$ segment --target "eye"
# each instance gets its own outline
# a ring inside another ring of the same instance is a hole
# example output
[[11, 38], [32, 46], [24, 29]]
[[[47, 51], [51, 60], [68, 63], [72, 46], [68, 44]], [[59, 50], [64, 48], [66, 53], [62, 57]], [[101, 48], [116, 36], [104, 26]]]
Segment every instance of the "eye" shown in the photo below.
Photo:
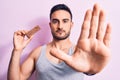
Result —
[[66, 23], [70, 20], [67, 19], [64, 19], [63, 22]]
[[58, 20], [57, 19], [53, 19], [52, 22], [53, 24], [58, 23]]

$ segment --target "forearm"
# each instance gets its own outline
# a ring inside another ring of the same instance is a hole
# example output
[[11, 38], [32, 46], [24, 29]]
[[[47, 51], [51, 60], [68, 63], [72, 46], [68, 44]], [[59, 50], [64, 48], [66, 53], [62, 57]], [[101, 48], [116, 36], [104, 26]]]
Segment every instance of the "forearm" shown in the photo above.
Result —
[[22, 50], [14, 50], [13, 48], [11, 59], [9, 64], [8, 73], [8, 80], [20, 80], [20, 56], [22, 52]]

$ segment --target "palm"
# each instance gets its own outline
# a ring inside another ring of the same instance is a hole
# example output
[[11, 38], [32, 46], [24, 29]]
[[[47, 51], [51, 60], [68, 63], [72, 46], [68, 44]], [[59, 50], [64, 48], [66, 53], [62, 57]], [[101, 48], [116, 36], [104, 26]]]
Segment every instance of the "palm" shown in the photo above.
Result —
[[14, 39], [15, 46], [16, 44], [17, 46], [15, 47], [20, 48], [24, 43], [24, 37], [20, 35], [16, 35]]
[[100, 40], [94, 39], [86, 39], [82, 40], [79, 40], [79, 41], [74, 54], [72, 57], [72, 61], [70, 62], [73, 62], [69, 64], [72, 65], [73, 68], [79, 71], [81, 71], [85, 72], [89, 70], [92, 70], [97, 69], [96, 72], [97, 72], [102, 69], [107, 62], [109, 58], [110, 54], [109, 48], [103, 44], [103, 42], [98, 41]]

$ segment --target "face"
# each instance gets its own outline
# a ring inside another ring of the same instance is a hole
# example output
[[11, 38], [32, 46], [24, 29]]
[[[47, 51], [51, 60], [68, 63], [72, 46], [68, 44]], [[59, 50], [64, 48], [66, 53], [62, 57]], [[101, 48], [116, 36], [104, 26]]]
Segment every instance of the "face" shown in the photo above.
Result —
[[68, 12], [64, 10], [58, 10], [54, 12], [53, 13], [51, 16], [50, 25], [52, 34], [54, 39], [59, 40], [63, 40], [69, 37], [72, 25], [73, 25], [73, 23], [71, 19], [71, 17], [69, 13], [70, 12]]

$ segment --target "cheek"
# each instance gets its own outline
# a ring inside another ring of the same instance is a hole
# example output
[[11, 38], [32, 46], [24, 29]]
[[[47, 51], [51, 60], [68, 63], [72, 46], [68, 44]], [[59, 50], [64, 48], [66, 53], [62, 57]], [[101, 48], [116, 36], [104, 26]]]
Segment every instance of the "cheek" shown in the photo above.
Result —
[[55, 27], [55, 25], [51, 24], [50, 27], [52, 29], [56, 28]]
[[58, 25], [56, 24], [52, 24], [51, 27], [51, 29], [56, 29]]
[[55, 27], [51, 27], [51, 31], [54, 32], [56, 31], [56, 28]]
[[65, 25], [64, 29], [68, 31], [71, 30], [71, 26], [72, 25], [68, 24], [66, 25]]

